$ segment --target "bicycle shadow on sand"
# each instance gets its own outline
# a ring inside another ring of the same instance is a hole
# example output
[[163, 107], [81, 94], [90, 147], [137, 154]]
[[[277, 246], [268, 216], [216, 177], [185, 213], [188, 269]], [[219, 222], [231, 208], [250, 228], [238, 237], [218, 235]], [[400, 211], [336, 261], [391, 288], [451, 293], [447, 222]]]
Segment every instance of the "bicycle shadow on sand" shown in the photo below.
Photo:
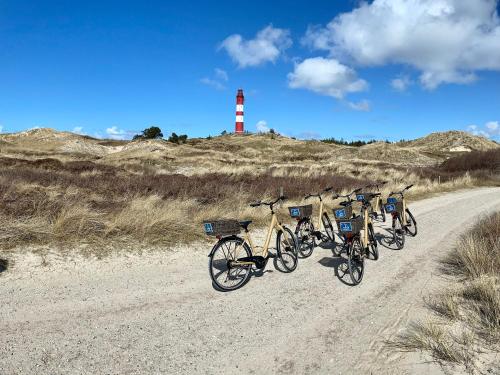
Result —
[[[281, 263], [275, 255], [275, 251], [271, 253], [275, 257], [270, 257], [267, 262], [265, 267], [261, 269], [257, 269], [253, 267], [250, 271], [250, 276], [245, 284], [241, 285], [238, 289], [242, 287], [254, 277], [260, 278], [267, 273], [272, 273], [276, 270], [282, 273], [290, 273]], [[214, 265], [214, 268], [218, 269], [219, 273], [215, 277], [217, 278], [223, 274], [226, 269], [221, 262], [220, 266]], [[212, 281], [212, 287], [217, 291], [222, 292], [226, 291], [222, 290]], [[269, 265], [272, 258], [274, 269], [269, 269]], [[270, 248], [271, 251], [276, 249]]]
[[0, 258], [0, 274], [6, 271], [9, 267], [9, 261], [6, 259]]
[[350, 286], [356, 286], [352, 281], [349, 273], [348, 260], [340, 255], [336, 257], [325, 257], [319, 260], [318, 263], [325, 267], [329, 267], [334, 269], [335, 276], [344, 284]]
[[402, 249], [398, 249], [397, 245], [394, 241], [394, 236], [392, 230], [393, 229], [382, 228], [378, 228], [382, 231], [380, 232], [375, 234], [375, 236], [377, 243], [385, 248], [386, 248], [393, 251], [399, 251]]

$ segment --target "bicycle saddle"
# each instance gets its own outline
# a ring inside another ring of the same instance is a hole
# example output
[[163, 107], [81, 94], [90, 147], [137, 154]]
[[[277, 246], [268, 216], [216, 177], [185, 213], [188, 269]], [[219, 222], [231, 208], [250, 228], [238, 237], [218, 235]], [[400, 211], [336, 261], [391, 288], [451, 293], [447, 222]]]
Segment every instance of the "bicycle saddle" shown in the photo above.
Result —
[[248, 230], [248, 226], [252, 223], [252, 220], [249, 220], [245, 221], [240, 221], [239, 224], [244, 230]]
[[347, 207], [352, 205], [352, 204], [351, 202], [343, 201], [339, 203], [341, 206]]

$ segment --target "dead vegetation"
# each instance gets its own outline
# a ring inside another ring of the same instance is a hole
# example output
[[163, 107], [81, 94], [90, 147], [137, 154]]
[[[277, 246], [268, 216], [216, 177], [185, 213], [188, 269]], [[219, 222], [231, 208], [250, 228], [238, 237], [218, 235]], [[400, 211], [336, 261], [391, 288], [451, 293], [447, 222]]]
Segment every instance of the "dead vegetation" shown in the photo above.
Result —
[[428, 353], [437, 361], [444, 365], [457, 365], [462, 367], [469, 373], [491, 373], [498, 370], [496, 359], [500, 351], [500, 211], [480, 220], [474, 227], [461, 237], [454, 251], [447, 255], [442, 262], [442, 271], [448, 275], [452, 275], [456, 281], [455, 285], [427, 300], [427, 306], [435, 314], [426, 322], [414, 322], [401, 334], [389, 343], [389, 347], [401, 351], [423, 351]]
[[[107, 141], [46, 129], [37, 129], [21, 133], [0, 135], [0, 223], [3, 229], [0, 233], [0, 247], [6, 249], [29, 245], [48, 245], [60, 247], [83, 245], [101, 252], [105, 247], [116, 248], [115, 243], [144, 246], [167, 246], [204, 238], [201, 223], [206, 217], [232, 217], [253, 219], [257, 225], [264, 223], [268, 212], [247, 206], [251, 201], [275, 197], [281, 189], [290, 199], [289, 204], [300, 203], [304, 195], [332, 185], [339, 192], [358, 187], [375, 180], [387, 180], [391, 183], [384, 188], [384, 194], [410, 182], [416, 185], [411, 194], [416, 198], [439, 192], [486, 184], [498, 184], [498, 171], [489, 167], [465, 171], [440, 165], [450, 154], [449, 149], [460, 140], [469, 147], [499, 151], [496, 143], [458, 132], [453, 133], [451, 144], [442, 133], [437, 142], [425, 143], [416, 141], [399, 144], [374, 143], [361, 147], [332, 145], [316, 141], [300, 141], [276, 135], [228, 135], [206, 139], [191, 139], [180, 145], [160, 140], [122, 141]], [[430, 149], [434, 154], [433, 159], [426, 156]]]

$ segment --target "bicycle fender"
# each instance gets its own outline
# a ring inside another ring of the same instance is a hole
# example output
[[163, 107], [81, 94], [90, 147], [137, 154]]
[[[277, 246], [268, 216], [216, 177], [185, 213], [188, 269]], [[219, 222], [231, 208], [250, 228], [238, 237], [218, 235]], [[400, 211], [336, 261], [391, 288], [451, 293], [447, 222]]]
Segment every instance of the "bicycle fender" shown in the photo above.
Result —
[[243, 244], [244, 240], [240, 237], [235, 235], [231, 235], [233, 236], [229, 236], [221, 238], [212, 248], [209, 254], [208, 253], [208, 257], [211, 257], [215, 251], [218, 246], [220, 242], [224, 241], [227, 239], [237, 239], [241, 241]]

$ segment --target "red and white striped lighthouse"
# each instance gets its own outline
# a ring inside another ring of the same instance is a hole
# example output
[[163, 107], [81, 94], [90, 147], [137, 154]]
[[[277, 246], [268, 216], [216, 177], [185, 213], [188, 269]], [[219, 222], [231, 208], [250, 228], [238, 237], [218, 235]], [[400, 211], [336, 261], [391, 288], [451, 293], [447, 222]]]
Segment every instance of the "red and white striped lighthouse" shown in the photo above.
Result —
[[239, 89], [237, 93], [236, 100], [236, 116], [235, 133], [244, 133], [244, 99], [243, 90]]

